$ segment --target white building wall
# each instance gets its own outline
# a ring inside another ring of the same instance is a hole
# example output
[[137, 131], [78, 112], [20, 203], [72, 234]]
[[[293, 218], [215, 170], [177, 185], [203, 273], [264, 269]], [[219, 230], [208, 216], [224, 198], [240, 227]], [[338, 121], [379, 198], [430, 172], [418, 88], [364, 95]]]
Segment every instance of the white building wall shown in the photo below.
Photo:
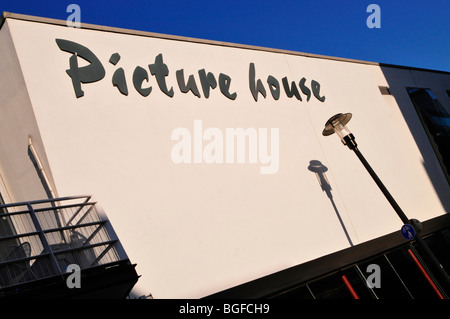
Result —
[[45, 159], [45, 154], [41, 140], [38, 126], [34, 117], [34, 113], [14, 44], [11, 36], [9, 26], [6, 22], [0, 31], [0, 67], [2, 74], [0, 78], [0, 107], [1, 111], [0, 120], [0, 171], [2, 183], [2, 195], [6, 201], [19, 202], [27, 200], [39, 199], [47, 197], [46, 193], [29, 154], [28, 145], [29, 136], [33, 137], [36, 149], [42, 152], [42, 155]]
[[[394, 97], [381, 95], [378, 86], [390, 86], [380, 66], [233, 47], [156, 38], [8, 19], [2, 29], [0, 36], [12, 38], [20, 66], [7, 71], [26, 84], [16, 85], [15, 91], [27, 89], [36, 121], [21, 123], [21, 133], [13, 134], [18, 139], [28, 134], [41, 135], [48, 165], [59, 196], [93, 194], [103, 207], [126, 251], [141, 277], [136, 288], [137, 294], [151, 294], [156, 298], [195, 298], [204, 296], [360, 243], [400, 229], [401, 222], [354, 154], [341, 144], [336, 137], [323, 137], [321, 133], [327, 119], [340, 111], [354, 114], [350, 126], [363, 153], [409, 217], [425, 220], [445, 213], [445, 208], [423, 164], [423, 159]], [[274, 174], [260, 174], [261, 163], [187, 163], [175, 164], [170, 154], [176, 142], [170, 138], [176, 128], [186, 128], [193, 134], [195, 120], [202, 120], [203, 130], [213, 127], [225, 134], [227, 128], [279, 128], [279, 168]], [[71, 54], [59, 50], [56, 38], [77, 42], [93, 51], [105, 67], [106, 75], [101, 81], [82, 85], [85, 96], [76, 98], [70, 77], [66, 74]], [[235, 101], [225, 97], [217, 86], [207, 98], [180, 92], [174, 72], [184, 68], [185, 79], [192, 73], [202, 94], [197, 70], [204, 69], [217, 77], [223, 72], [231, 78], [230, 93], [237, 92]], [[274, 76], [281, 83], [283, 76], [296, 83], [305, 76], [309, 88], [313, 79], [321, 84], [320, 94], [326, 97], [323, 103], [313, 96], [309, 101], [287, 97], [282, 87], [279, 101], [273, 100], [266, 81], [268, 75]], [[148, 67], [160, 53], [168, 67], [167, 86], [175, 91], [172, 98], [160, 90]], [[133, 88], [132, 76], [135, 66], [141, 66], [149, 73], [152, 92], [145, 98]], [[332, 188], [333, 202], [321, 188], [315, 175], [307, 168], [312, 160], [318, 160], [329, 169], [326, 173]], [[249, 90], [249, 63], [255, 63], [256, 78], [263, 81], [268, 95], [255, 101]], [[124, 69], [129, 92], [127, 97], [112, 85], [112, 75], [120, 66]], [[17, 170], [7, 179], [10, 192], [20, 194], [23, 181]], [[1, 155], [2, 172], [8, 171], [11, 158]], [[122, 58], [115, 66], [107, 61], [117, 51]], [[398, 71], [399, 81], [410, 78], [409, 71]], [[15, 155], [18, 161], [30, 160], [25, 153]], [[439, 191], [449, 194], [448, 185], [442, 184]], [[3, 78], [2, 87], [10, 85]], [[7, 47], [11, 47], [11, 40], [6, 39]], [[15, 59], [11, 50], [8, 57]]]

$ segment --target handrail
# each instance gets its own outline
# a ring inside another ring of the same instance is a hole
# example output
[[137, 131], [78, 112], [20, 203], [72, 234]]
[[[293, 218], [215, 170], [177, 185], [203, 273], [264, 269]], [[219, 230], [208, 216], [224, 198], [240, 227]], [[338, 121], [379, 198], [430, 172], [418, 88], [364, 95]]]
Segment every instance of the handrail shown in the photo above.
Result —
[[[54, 207], [48, 207], [34, 208], [34, 212], [39, 212], [51, 210], [57, 210], [61, 209], [72, 208], [80, 206], [80, 208], [84, 207], [85, 206], [94, 206], [98, 203], [96, 202], [86, 202], [88, 203], [73, 204], [69, 205], [65, 205]], [[29, 212], [28, 208], [27, 210], [23, 210], [14, 212], [9, 212], [5, 214], [9, 215], [17, 215], [30, 213]], [[16, 205], [19, 206], [24, 206], [28, 204], [29, 203], [24, 203], [26, 204]], [[0, 205], [0, 210], [3, 206], [5, 205]], [[4, 216], [4, 214], [1, 215]]]
[[42, 254], [27, 257], [10, 260], [0, 262], [0, 267], [3, 266], [11, 264], [14, 264], [20, 262], [46, 258], [51, 254], [43, 252]]
[[88, 196], [83, 204], [83, 206], [80, 206], [80, 207], [66, 223], [66, 225], [69, 225], [74, 218], [78, 215], [84, 205], [88, 205], [88, 203], [91, 197], [89, 195], [89, 198]]
[[[0, 216], [9, 218], [11, 222], [11, 229], [7, 229], [6, 235], [0, 238], [0, 243], [21, 243], [28, 242], [31, 246], [31, 251], [27, 257], [9, 257], [0, 250], [0, 289], [14, 284], [15, 280], [8, 269], [16, 269], [12, 273], [17, 274], [16, 264], [28, 264], [28, 269], [37, 273], [34, 280], [51, 276], [62, 276], [68, 264], [77, 263], [85, 269], [98, 265], [122, 260], [116, 249], [116, 244], [118, 240], [115, 235], [108, 232], [107, 220], [99, 215], [96, 208], [96, 202], [91, 202], [91, 195], [80, 195], [5, 204], [0, 206], [7, 211]], [[55, 224], [55, 218], [59, 218], [52, 213], [60, 215], [69, 221], [65, 225]], [[66, 235], [61, 237], [53, 235], [59, 232]], [[24, 206], [18, 211], [12, 208]], [[8, 209], [15, 210], [10, 213]]]
[[116, 243], [118, 241], [116, 240], [107, 240], [109, 241], [99, 242], [101, 243], [90, 244], [86, 246], [82, 246], [76, 247], [67, 248], [59, 250], [53, 250], [53, 254], [56, 256], [62, 254], [64, 254], [70, 252], [86, 250], [92, 248], [103, 246], [107, 246], [106, 245], [110, 246]]
[[41, 226], [39, 222], [31, 204], [28, 204], [29, 209], [31, 218], [36, 230], [39, 232], [38, 236], [44, 248], [44, 252], [46, 252], [50, 254], [50, 258], [52, 265], [53, 269], [57, 271], [58, 273], [62, 274], [62, 273], [61, 269], [52, 251], [45, 235], [42, 230]]
[[5, 204], [0, 205], [0, 209], [2, 208], [6, 208], [20, 206], [25, 206], [29, 204], [33, 205], [37, 204], [50, 203], [66, 201], [70, 200], [74, 200], [82, 198], [89, 198], [89, 199], [93, 196], [89, 195], [80, 195], [76, 196], [68, 196], [64, 197], [54, 198], [39, 200], [26, 201], [13, 203]]
[[47, 229], [43, 230], [44, 233], [48, 233], [55, 232], [62, 230], [71, 230], [84, 227], [98, 225], [103, 225], [107, 222], [106, 221], [100, 220], [98, 221], [90, 222], [82, 224], [78, 224], [74, 225], [66, 226], [55, 228]]
[[[77, 225], [83, 221], [90, 213], [94, 206], [91, 206], [83, 215], [78, 221], [75, 225]], [[70, 222], [77, 216], [75, 215], [74, 214], [73, 218], [70, 219]], [[70, 224], [69, 223], [68, 221], [66, 225]], [[78, 210], [77, 215], [79, 212]]]

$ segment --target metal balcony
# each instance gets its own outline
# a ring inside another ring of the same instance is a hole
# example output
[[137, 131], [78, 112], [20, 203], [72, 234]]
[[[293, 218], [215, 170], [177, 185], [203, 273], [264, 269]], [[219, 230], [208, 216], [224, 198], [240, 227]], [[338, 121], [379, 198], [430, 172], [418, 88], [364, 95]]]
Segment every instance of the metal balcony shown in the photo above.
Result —
[[[96, 297], [106, 296], [105, 291], [114, 291], [113, 286], [121, 287], [120, 291], [122, 295], [128, 293], [137, 281], [138, 276], [122, 249], [120, 244], [107, 219], [98, 212], [95, 202], [91, 202], [91, 196], [76, 196], [52, 199], [0, 205], [0, 297], [13, 295], [22, 292], [31, 296], [35, 295], [52, 297], [73, 296], [87, 293], [87, 287], [89, 296], [95, 296], [96, 290], [100, 293]], [[76, 265], [83, 276], [84, 289], [69, 289], [65, 281], [71, 273], [67, 271], [69, 265]]]

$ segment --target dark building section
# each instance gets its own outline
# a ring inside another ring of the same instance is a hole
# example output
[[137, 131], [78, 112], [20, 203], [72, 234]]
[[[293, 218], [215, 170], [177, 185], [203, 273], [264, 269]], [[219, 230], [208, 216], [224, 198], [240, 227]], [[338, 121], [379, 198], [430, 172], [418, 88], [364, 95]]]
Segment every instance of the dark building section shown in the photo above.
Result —
[[126, 299], [129, 295], [131, 290], [137, 281], [139, 277], [136, 272], [134, 265], [127, 261], [123, 261], [90, 268], [80, 272], [80, 287], [69, 288], [66, 282], [70, 281], [70, 273], [63, 274], [40, 279], [27, 281], [4, 288], [0, 289], [0, 299]]
[[98, 298], [107, 299], [126, 298], [139, 278], [134, 266], [126, 256], [107, 219], [96, 211], [96, 203], [91, 201], [91, 196], [69, 197], [0, 205], [0, 298]]
[[[415, 240], [408, 241], [403, 238], [400, 231], [390, 234], [285, 270], [214, 294], [206, 297], [206, 299], [244, 299], [248, 298], [275, 299], [425, 299], [444, 299], [448, 298], [450, 291], [446, 284], [436, 280], [427, 265], [430, 261], [425, 259]], [[423, 228], [421, 235], [448, 273], [450, 268], [450, 215], [443, 215], [423, 223]]]
[[437, 157], [448, 180], [450, 183], [450, 114], [443, 106], [432, 92], [430, 89], [418, 88], [408, 88], [408, 93], [412, 101], [423, 126], [429, 138]]
[[[389, 93], [393, 97], [401, 112], [415, 142], [420, 151], [423, 158], [423, 165], [446, 212], [450, 212], [450, 200], [448, 194], [448, 187], [450, 183], [450, 102], [449, 94], [450, 88], [449, 72], [380, 64], [383, 73], [389, 85]], [[404, 70], [408, 70], [408, 76], [402, 76]]]

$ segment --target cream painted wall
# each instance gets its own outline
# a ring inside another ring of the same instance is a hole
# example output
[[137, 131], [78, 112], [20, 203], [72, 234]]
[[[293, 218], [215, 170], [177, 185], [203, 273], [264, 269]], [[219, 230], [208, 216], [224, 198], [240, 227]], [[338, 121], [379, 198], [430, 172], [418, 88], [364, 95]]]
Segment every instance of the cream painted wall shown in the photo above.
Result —
[[[1, 189], [4, 200], [10, 202], [18, 202], [46, 198], [47, 195], [28, 152], [28, 139], [31, 135], [36, 149], [46, 163], [46, 158], [38, 127], [17, 54], [10, 32], [9, 22], [6, 22], [0, 30], [0, 68], [2, 75], [0, 79], [0, 164], [0, 175], [6, 189]], [[46, 169], [50, 168], [45, 164]]]
[[[8, 19], [7, 25], [10, 30], [53, 178], [59, 195], [92, 194], [103, 207], [126, 251], [141, 277], [136, 288], [137, 294], [152, 293], [155, 298], [198, 298], [319, 257], [400, 229], [401, 222], [355, 156], [334, 137], [323, 137], [321, 133], [327, 118], [339, 112], [353, 112], [350, 127], [356, 136], [361, 150], [408, 216], [424, 220], [443, 214], [445, 210], [422, 164], [423, 159], [393, 96], [381, 96], [378, 87], [388, 85], [381, 68], [377, 66], [223, 46], [196, 43], [81, 29]], [[171, 140], [172, 130], [182, 127], [193, 131], [194, 120], [202, 120], [204, 129], [214, 127], [225, 132], [226, 128], [279, 128], [279, 169], [276, 174], [264, 175], [259, 172], [260, 164], [174, 164], [171, 158], [171, 150], [176, 142]], [[101, 61], [106, 71], [106, 77], [99, 82], [81, 85], [86, 95], [77, 99], [67, 73], [70, 54], [57, 48], [56, 38], [74, 41], [91, 49]], [[175, 77], [175, 70], [184, 69], [185, 77], [193, 73], [201, 91], [197, 71], [203, 68], [217, 77], [222, 72], [231, 77], [231, 91], [238, 93], [235, 101], [225, 98], [217, 87], [208, 99], [180, 92]], [[282, 88], [280, 100], [274, 101], [264, 80], [269, 75], [298, 82], [302, 77], [317, 80], [326, 99], [323, 103], [312, 97], [309, 102], [286, 98]], [[140, 96], [132, 86], [132, 72], [137, 65], [147, 69], [161, 52], [169, 70], [166, 83], [175, 90], [172, 99], [161, 92], [153, 76], [149, 79], [154, 91], [147, 97]], [[321, 189], [315, 175], [307, 169], [311, 160], [320, 160], [327, 168], [334, 201], [351, 240], [347, 238], [330, 200]], [[265, 83], [268, 96], [255, 102], [249, 91], [249, 63], [255, 63], [257, 78]], [[124, 97], [111, 83], [112, 74], [120, 67], [125, 70], [130, 95]], [[115, 51], [122, 56], [116, 67], [107, 61]], [[386, 120], [380, 127], [373, 117]], [[400, 77], [409, 77], [406, 70]]]

